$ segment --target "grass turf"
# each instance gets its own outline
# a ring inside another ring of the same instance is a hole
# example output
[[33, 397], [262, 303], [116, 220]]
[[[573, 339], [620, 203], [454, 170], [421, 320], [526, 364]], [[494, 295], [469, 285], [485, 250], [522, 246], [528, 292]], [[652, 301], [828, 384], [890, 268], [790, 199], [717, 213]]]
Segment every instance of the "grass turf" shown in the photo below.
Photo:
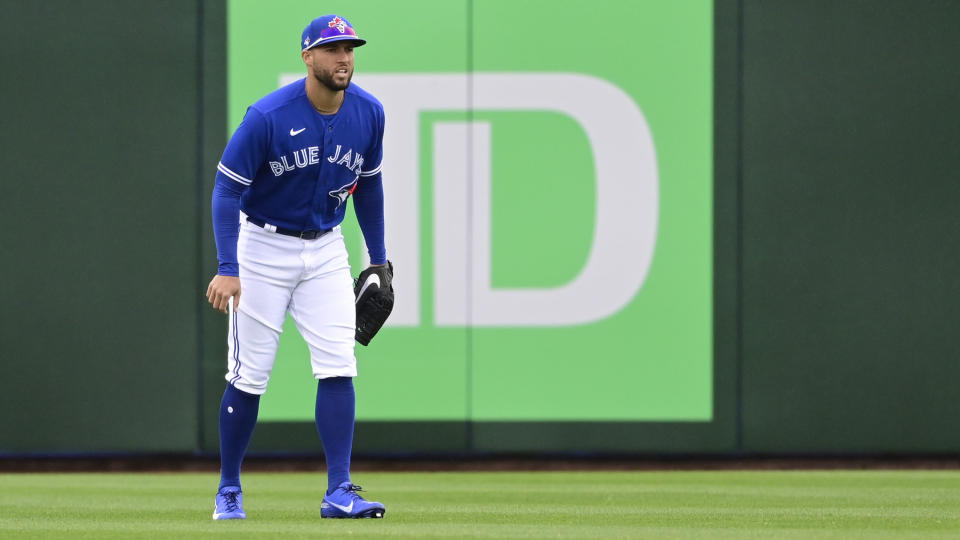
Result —
[[388, 509], [384, 520], [320, 520], [319, 505], [325, 483], [323, 473], [248, 473], [244, 475], [244, 506], [249, 519], [214, 522], [211, 518], [217, 476], [205, 473], [0, 474], [0, 537], [35, 538], [251, 538], [280, 537], [286, 539], [329, 536], [431, 538], [893, 538], [960, 538], [960, 471], [687, 471], [683, 472], [576, 472], [354, 473], [354, 481], [366, 486], [370, 499], [383, 502]]

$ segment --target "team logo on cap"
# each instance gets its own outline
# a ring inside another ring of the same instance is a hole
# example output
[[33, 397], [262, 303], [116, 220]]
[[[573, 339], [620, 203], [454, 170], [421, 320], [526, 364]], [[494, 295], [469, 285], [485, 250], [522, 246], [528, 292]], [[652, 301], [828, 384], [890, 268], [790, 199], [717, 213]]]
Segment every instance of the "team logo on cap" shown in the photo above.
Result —
[[304, 45], [305, 46], [309, 45], [310, 41], [309, 37], [307, 37], [304, 41], [303, 43]]
[[340, 33], [344, 33], [346, 26], [346, 22], [338, 16], [335, 16], [333, 20], [328, 23], [328, 27], [336, 27]]

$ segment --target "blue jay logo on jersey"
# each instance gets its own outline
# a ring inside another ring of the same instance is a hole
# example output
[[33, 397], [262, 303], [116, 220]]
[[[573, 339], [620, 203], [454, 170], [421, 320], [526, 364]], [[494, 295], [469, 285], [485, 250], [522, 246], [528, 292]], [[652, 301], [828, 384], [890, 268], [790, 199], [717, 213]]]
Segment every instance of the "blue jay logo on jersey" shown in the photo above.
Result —
[[338, 209], [357, 188], [359, 176], [351, 182], [335, 190], [328, 191], [330, 197], [336, 198], [338, 201], [336, 208]]

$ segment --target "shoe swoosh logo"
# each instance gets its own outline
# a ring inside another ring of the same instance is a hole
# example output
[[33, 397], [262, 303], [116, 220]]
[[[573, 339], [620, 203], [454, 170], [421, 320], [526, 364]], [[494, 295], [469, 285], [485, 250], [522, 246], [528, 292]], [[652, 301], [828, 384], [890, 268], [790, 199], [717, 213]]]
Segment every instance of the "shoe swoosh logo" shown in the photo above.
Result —
[[291, 128], [290, 132], [290, 136], [295, 136], [301, 133], [306, 130], [306, 128], [302, 128], [298, 130], [295, 130]]
[[347, 513], [351, 513], [354, 505], [354, 501], [350, 501], [352, 502], [347, 506], [342, 506], [337, 504], [333, 502], [328, 501], [329, 504], [338, 509], [342, 511]]
[[371, 274], [366, 281], [360, 290], [355, 303], [359, 301], [359, 299], [363, 297], [363, 295], [367, 288], [374, 284], [379, 288], [381, 284], [379, 276], [376, 274]]

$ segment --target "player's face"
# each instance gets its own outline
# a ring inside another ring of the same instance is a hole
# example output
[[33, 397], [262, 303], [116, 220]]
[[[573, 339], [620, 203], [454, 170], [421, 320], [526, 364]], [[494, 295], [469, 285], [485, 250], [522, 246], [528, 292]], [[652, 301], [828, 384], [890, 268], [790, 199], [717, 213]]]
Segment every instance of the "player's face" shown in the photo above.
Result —
[[310, 56], [306, 59], [311, 73], [320, 83], [332, 91], [344, 90], [349, 86], [354, 69], [354, 47], [351, 41], [341, 41], [309, 49]]

